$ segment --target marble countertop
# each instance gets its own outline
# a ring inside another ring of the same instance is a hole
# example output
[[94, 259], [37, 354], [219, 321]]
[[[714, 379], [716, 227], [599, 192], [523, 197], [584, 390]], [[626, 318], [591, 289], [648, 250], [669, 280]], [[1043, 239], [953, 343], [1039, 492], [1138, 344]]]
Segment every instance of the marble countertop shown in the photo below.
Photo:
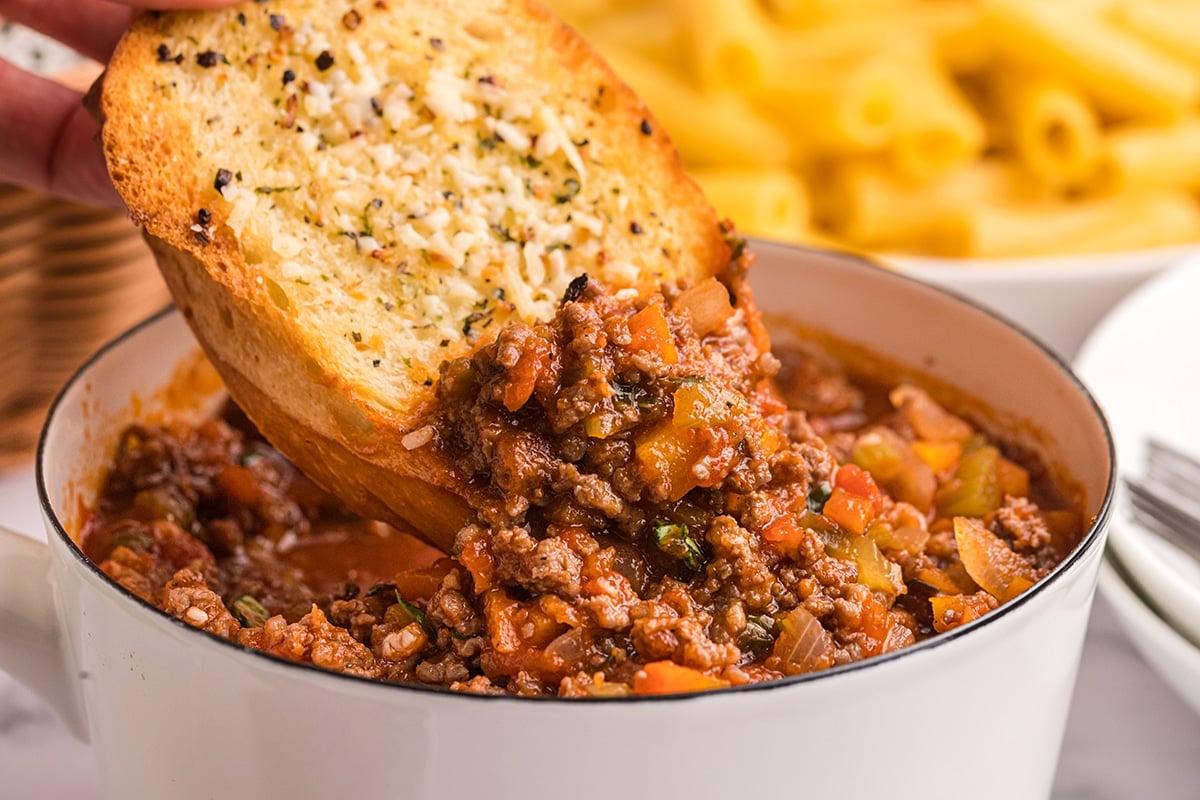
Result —
[[[1054, 800], [1195, 800], [1200, 794], [1200, 718], [1181, 702], [1132, 648], [1101, 599], [1097, 599], [1087, 639], [1053, 793]], [[5, 800], [98, 800], [97, 769], [89, 747], [73, 738], [37, 698], [0, 672], [0, 772]], [[31, 535], [41, 536], [31, 475], [20, 473], [0, 477], [0, 524]]]

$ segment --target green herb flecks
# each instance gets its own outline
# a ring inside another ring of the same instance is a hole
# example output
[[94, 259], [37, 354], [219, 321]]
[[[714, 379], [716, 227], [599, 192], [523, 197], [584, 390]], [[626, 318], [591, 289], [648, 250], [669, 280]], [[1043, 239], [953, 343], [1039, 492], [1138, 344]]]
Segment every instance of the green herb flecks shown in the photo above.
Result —
[[564, 190], [554, 196], [557, 204], [565, 204], [575, 197], [581, 191], [581, 185], [580, 181], [574, 178], [567, 178], [564, 182]]
[[241, 597], [231, 605], [230, 610], [244, 627], [261, 628], [272, 615], [253, 597], [247, 595]]
[[823, 481], [812, 486], [807, 497], [807, 508], [815, 514], [819, 514], [823, 513], [824, 506], [832, 494], [832, 487], [827, 481]]
[[772, 616], [765, 614], [747, 617], [747, 626], [737, 641], [741, 649], [752, 654], [757, 659], [762, 658], [773, 646], [777, 637], [776, 622]]
[[691, 570], [697, 571], [704, 566], [706, 559], [703, 550], [691, 535], [686, 524], [678, 524], [656, 521], [652, 533], [655, 543], [660, 550], [668, 555], [681, 561]]
[[436, 633], [432, 625], [428, 620], [425, 612], [415, 605], [405, 601], [397, 589], [396, 594], [397, 604], [416, 622], [422, 627], [431, 640], [435, 639]]
[[620, 405], [635, 405], [642, 410], [648, 410], [654, 407], [658, 401], [648, 390], [638, 384], [626, 384], [614, 380], [611, 384], [614, 391], [614, 401]]

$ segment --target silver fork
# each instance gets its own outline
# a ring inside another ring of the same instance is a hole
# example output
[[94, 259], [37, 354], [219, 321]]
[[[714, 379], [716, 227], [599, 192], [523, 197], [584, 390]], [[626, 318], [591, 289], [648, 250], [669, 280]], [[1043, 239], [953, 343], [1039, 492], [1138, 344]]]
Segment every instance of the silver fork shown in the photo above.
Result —
[[1133, 519], [1146, 530], [1168, 541], [1194, 558], [1200, 561], [1200, 463], [1189, 455], [1160, 440], [1151, 438], [1147, 442], [1145, 479], [1136, 479], [1127, 476], [1123, 478]]

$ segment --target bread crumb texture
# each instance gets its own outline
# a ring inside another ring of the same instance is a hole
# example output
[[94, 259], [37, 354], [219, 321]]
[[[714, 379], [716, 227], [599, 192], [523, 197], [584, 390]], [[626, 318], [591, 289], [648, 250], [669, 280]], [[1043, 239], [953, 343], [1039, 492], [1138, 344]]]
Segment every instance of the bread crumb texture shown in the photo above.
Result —
[[714, 217], [643, 106], [569, 29], [532, 4], [505, 1], [277, 0], [212, 12], [145, 13], [117, 51], [105, 90], [106, 142], [113, 179], [146, 231], [203, 261], [215, 278], [302, 331], [318, 332], [325, 357], [383, 405], [406, 403], [408, 388], [431, 385], [440, 362], [478, 346], [510, 319], [550, 318], [572, 278], [584, 272], [616, 289], [714, 273], [726, 256]]

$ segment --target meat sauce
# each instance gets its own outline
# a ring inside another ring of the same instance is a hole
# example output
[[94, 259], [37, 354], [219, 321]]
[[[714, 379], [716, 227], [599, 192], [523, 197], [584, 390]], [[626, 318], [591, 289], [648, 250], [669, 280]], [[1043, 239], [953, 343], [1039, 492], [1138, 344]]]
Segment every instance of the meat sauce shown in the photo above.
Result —
[[100, 499], [82, 534], [83, 550], [114, 580], [148, 602], [198, 628], [281, 657], [380, 680], [494, 694], [593, 696], [687, 692], [751, 683], [819, 670], [892, 651], [971, 621], [1012, 599], [1048, 573], [1079, 542], [1083, 520], [1040, 467], [942, 406], [920, 387], [854, 380], [822, 356], [799, 348], [773, 353], [747, 293], [743, 259], [719, 280], [636, 298], [577, 281], [550, 323], [509, 326], [473, 356], [443, 364], [427, 446], [440, 448], [488, 494], [448, 556], [382, 524], [355, 518], [263, 441], [236, 408], [201, 426], [135, 426], [125, 433]]

